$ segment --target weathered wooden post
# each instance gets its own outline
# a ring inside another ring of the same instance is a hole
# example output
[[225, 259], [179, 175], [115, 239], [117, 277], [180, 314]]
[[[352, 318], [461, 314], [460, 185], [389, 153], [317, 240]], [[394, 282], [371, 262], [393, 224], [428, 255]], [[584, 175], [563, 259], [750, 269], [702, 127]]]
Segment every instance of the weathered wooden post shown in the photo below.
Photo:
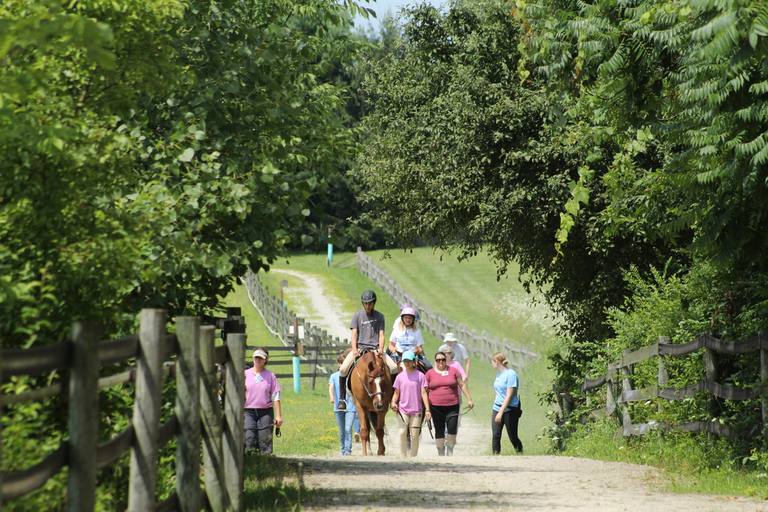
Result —
[[230, 506], [232, 510], [239, 511], [242, 507], [243, 472], [244, 458], [244, 406], [245, 392], [244, 385], [245, 334], [237, 330], [244, 331], [244, 324], [226, 322], [227, 337], [228, 357], [225, 367], [225, 400], [224, 409], [225, 421], [223, 445], [223, 458], [225, 485]]
[[164, 358], [164, 340], [167, 318], [165, 310], [155, 309], [142, 309], [140, 317], [139, 340], [139, 352], [136, 363], [135, 396], [132, 423], [134, 430], [134, 437], [131, 448], [128, 511], [141, 512], [154, 509], [155, 498], [157, 471], [158, 434], [160, 419], [163, 374], [162, 369], [162, 362]]
[[68, 498], [67, 509], [72, 512], [87, 512], [95, 509], [98, 433], [99, 414], [98, 409], [98, 382], [99, 366], [97, 345], [100, 332], [98, 325], [92, 322], [81, 322], [74, 323], [72, 334], [72, 356], [70, 368], [68, 391], [69, 470], [68, 475]]
[[200, 381], [200, 403], [203, 445], [203, 464], [205, 492], [210, 510], [214, 512], [222, 512], [226, 510], [226, 504], [224, 487], [224, 475], [222, 463], [222, 415], [218, 400], [218, 382], [214, 360], [214, 350], [215, 326], [200, 326], [200, 360], [201, 364]]
[[632, 422], [628, 404], [625, 400], [625, 397], [632, 388], [630, 377], [631, 373], [631, 369], [629, 365], [624, 365], [624, 358], [632, 351], [629, 349], [625, 349], [622, 354], [622, 358], [620, 371], [622, 378], [622, 393], [619, 401], [621, 405], [623, 433], [625, 436], [630, 435]]
[[[668, 344], [670, 340], [665, 336], [659, 336], [657, 344], [657, 357], [658, 361], [657, 382], [657, 394], [668, 386], [669, 376], [665, 364], [664, 358], [658, 346], [664, 344]], [[658, 411], [663, 411], [663, 401], [659, 399], [657, 406]]]
[[[704, 360], [706, 380], [707, 389], [713, 384], [718, 382], [719, 377], [718, 373], [717, 356], [716, 352], [711, 348], [705, 345]], [[717, 418], [720, 414], [720, 410], [718, 398], [708, 392], [709, 396], [708, 401], [708, 411], [711, 418]]]
[[763, 394], [761, 401], [761, 408], [764, 431], [764, 435], [768, 436], [768, 396], [765, 395], [768, 393], [768, 335], [763, 331], [759, 332], [760, 344], [760, 367], [761, 387]]
[[176, 490], [180, 509], [184, 512], [197, 512], [201, 509], [200, 490], [200, 420], [199, 397], [199, 327], [200, 321], [198, 317], [183, 316], [176, 318], [179, 353], [177, 359], [176, 382], [177, 394], [175, 411], [179, 427], [176, 454]]

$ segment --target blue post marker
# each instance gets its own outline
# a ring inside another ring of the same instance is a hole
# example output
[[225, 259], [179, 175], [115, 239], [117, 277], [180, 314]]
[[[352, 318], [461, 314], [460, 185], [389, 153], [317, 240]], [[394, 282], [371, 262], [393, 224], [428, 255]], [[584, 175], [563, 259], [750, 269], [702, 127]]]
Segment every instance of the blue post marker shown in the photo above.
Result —
[[298, 355], [294, 355], [292, 359], [293, 365], [293, 386], [295, 394], [299, 394], [301, 386], [301, 377], [300, 364], [301, 360]]
[[327, 266], [329, 266], [332, 264], [333, 254], [333, 244], [329, 242], [328, 244], [327, 251]]

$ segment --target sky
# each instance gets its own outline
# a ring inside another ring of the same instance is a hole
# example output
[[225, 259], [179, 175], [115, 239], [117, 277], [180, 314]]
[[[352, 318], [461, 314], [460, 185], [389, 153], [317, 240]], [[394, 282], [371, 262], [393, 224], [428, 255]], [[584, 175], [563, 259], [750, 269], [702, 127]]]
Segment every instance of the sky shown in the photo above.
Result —
[[418, 4], [424, 2], [439, 7], [447, 3], [447, 0], [378, 0], [367, 3], [363, 0], [359, 0], [360, 5], [373, 9], [377, 14], [376, 19], [372, 18], [366, 20], [358, 16], [355, 20], [355, 25], [365, 29], [371, 28], [377, 31], [380, 26], [380, 21], [388, 11], [394, 16], [400, 8], [410, 4]]

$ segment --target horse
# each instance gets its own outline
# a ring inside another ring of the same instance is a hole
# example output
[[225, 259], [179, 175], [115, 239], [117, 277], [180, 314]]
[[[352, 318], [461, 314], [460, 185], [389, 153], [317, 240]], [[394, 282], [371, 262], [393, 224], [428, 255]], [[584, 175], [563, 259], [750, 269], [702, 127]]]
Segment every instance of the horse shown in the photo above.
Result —
[[360, 433], [363, 456], [368, 455], [368, 450], [370, 426], [374, 424], [378, 442], [378, 455], [385, 455], [384, 434], [385, 416], [393, 395], [392, 377], [382, 355], [369, 351], [362, 355], [352, 370], [350, 378], [350, 387], [360, 421]]

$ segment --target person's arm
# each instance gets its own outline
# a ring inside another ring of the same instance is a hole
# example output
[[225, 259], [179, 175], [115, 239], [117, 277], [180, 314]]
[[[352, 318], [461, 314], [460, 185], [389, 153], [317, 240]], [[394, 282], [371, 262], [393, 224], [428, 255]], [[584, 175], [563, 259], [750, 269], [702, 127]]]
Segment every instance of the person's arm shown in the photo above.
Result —
[[280, 428], [283, 423], [280, 399], [273, 401], [273, 405], [275, 416], [275, 426]]
[[358, 350], [357, 346], [358, 338], [358, 332], [357, 328], [353, 328], [352, 327], [350, 336], [351, 348], [353, 352], [357, 352]]
[[516, 393], [516, 387], [508, 387], [505, 398], [495, 418], [496, 423], [501, 423], [504, 411], [506, 410], [510, 402], [514, 397]]
[[418, 354], [423, 355], [424, 353], [423, 347], [424, 341], [423, 337], [420, 330], [416, 330], [418, 331], [415, 331], [415, 336], [416, 342], [415, 353]]
[[399, 393], [399, 389], [394, 389], [393, 397], [392, 398], [391, 403], [391, 407], [394, 411], [398, 411]]
[[466, 380], [462, 379], [460, 375], [457, 375], [457, 381], [463, 394], [467, 397], [467, 405], [470, 410], [474, 407], [474, 403], [471, 397]]
[[333, 382], [329, 382], [329, 402], [332, 404], [336, 403], [335, 402], [335, 390]]
[[422, 386], [421, 391], [421, 395], [425, 410], [425, 417], [426, 421], [431, 419], [431, 414], [430, 407], [428, 399], [427, 388]]
[[378, 349], [379, 353], [383, 353], [384, 352], [385, 342], [385, 337], [383, 323], [382, 321], [382, 325], [380, 330], [379, 331]]
[[468, 351], [466, 349], [465, 351], [465, 356], [466, 354], [465, 363], [465, 367], [466, 379], [464, 380], [468, 380], [470, 374], [471, 362]]

